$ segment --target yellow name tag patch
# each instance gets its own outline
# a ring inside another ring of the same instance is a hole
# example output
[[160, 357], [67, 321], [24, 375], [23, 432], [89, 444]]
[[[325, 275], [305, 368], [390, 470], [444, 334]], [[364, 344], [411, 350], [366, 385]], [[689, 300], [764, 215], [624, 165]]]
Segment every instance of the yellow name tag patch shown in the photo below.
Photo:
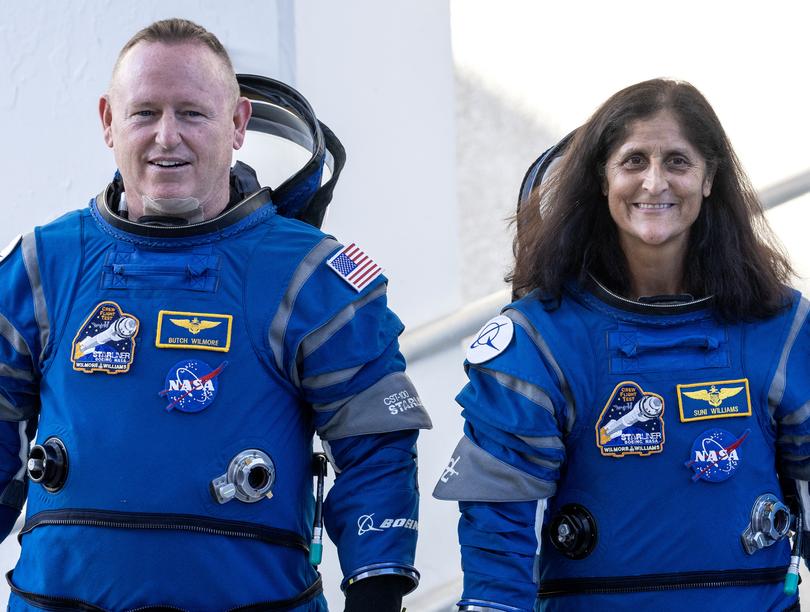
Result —
[[684, 422], [723, 418], [748, 416], [752, 413], [748, 378], [734, 380], [714, 381], [698, 383], [677, 385], [680, 420]]
[[161, 310], [158, 315], [156, 339], [155, 345], [159, 348], [188, 349], [226, 352], [230, 350], [233, 316], [229, 314], [200, 313], [194, 312]]

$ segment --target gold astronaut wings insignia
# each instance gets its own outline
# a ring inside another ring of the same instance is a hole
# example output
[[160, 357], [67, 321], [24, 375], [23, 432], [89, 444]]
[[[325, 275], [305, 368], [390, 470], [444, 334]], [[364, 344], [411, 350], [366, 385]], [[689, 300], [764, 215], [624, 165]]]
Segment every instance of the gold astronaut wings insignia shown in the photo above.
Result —
[[170, 321], [174, 324], [182, 328], [186, 329], [193, 334], [197, 334], [203, 330], [212, 328], [220, 325], [221, 321], [215, 321], [199, 320], [196, 316], [192, 319], [177, 319], [171, 318]]
[[715, 407], [720, 406], [723, 400], [736, 395], [744, 389], [744, 386], [723, 388], [719, 390], [713, 385], [708, 389], [703, 389], [691, 392], [683, 391], [684, 395], [693, 399], [707, 401], [710, 405]]

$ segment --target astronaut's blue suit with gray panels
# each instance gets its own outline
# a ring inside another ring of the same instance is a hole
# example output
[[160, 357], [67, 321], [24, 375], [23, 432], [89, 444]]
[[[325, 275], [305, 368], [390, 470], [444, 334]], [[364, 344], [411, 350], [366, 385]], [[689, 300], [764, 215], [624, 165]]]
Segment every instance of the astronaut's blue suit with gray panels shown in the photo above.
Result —
[[[110, 211], [109, 190], [82, 209], [26, 235], [0, 263], [0, 532], [8, 535], [24, 501], [28, 501], [21, 556], [9, 579], [12, 590], [10, 609], [126, 610], [165, 606], [181, 610], [326, 610], [318, 573], [308, 555], [319, 525], [313, 491], [312, 440], [316, 430], [338, 475], [323, 507], [326, 528], [338, 547], [345, 584], [369, 576], [396, 574], [418, 581], [413, 561], [418, 522], [416, 431], [431, 424], [407, 375], [397, 340], [403, 324], [386, 306], [386, 281], [377, 267], [366, 267], [367, 277], [348, 279], [357, 255], [311, 226], [277, 215], [268, 190], [258, 191], [210, 221], [182, 227], [150, 227], [130, 222]], [[36, 429], [36, 445], [28, 458], [29, 440]]]
[[535, 292], [509, 306], [481, 330], [470, 346], [466, 366], [469, 382], [458, 396], [466, 421], [464, 434], [436, 488], [435, 496], [460, 501], [459, 531], [464, 577], [463, 610], [695, 610], [700, 609], [787, 610], [798, 600], [782, 591], [792, 551], [787, 536], [800, 503], [789, 509], [788, 492], [808, 500], [806, 480], [810, 477], [810, 330], [807, 301], [795, 293], [791, 304], [774, 318], [737, 324], [722, 323], [714, 316], [710, 299], [649, 304], [623, 299], [593, 281], [586, 287], [569, 283], [560, 301], [542, 301]]

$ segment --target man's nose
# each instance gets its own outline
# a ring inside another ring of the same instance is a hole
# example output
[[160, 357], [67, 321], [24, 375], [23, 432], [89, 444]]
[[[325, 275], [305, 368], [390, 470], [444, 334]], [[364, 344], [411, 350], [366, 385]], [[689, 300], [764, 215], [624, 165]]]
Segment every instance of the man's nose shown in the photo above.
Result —
[[164, 113], [161, 117], [157, 125], [156, 142], [164, 149], [169, 150], [178, 146], [182, 140], [180, 130], [180, 126], [177, 120], [172, 113]]

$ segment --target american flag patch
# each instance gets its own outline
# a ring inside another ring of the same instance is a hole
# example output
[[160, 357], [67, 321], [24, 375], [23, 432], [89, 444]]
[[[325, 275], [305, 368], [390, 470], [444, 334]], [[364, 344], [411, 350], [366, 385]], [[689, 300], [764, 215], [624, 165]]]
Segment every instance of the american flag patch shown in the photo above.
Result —
[[332, 257], [327, 261], [327, 265], [358, 292], [364, 288], [382, 273], [383, 269], [378, 265], [361, 249], [352, 243]]

